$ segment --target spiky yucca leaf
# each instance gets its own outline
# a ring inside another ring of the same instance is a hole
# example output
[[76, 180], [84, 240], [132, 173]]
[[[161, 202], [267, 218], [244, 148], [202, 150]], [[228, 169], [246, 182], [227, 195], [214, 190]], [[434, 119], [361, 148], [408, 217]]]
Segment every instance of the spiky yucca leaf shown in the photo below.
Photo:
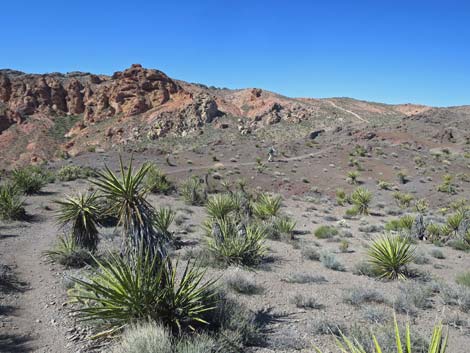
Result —
[[226, 219], [231, 212], [235, 211], [236, 205], [233, 198], [230, 194], [217, 194], [208, 198], [206, 205], [206, 208], [208, 215], [212, 220], [216, 220], [220, 221]]
[[372, 200], [372, 193], [365, 188], [361, 187], [358, 187], [351, 195], [351, 201], [354, 205], [359, 213], [365, 215], [369, 213], [369, 207], [370, 203]]
[[[256, 225], [251, 225], [245, 226], [238, 224], [232, 219], [225, 220], [216, 222], [211, 224], [206, 223], [207, 242], [207, 246], [212, 255], [221, 262], [228, 265], [244, 265], [249, 266], [258, 264], [263, 258], [266, 251], [265, 244], [266, 233], [264, 228]], [[209, 227], [214, 227], [219, 230], [220, 228], [220, 234], [214, 234]]]
[[410, 242], [406, 237], [391, 235], [385, 235], [375, 240], [368, 250], [369, 261], [375, 269], [379, 273], [381, 278], [388, 279], [405, 279], [407, 276], [407, 271], [406, 266], [414, 260], [414, 254], [415, 250], [411, 246]]
[[280, 210], [282, 203], [282, 198], [279, 196], [271, 196], [263, 192], [259, 197], [257, 201], [253, 205], [253, 212], [255, 216], [259, 218], [264, 220], [273, 217], [277, 216]]
[[[338, 353], [381, 353], [385, 351], [378, 341], [374, 334], [371, 338], [373, 343], [374, 351], [372, 352], [367, 352], [363, 346], [354, 338], [349, 338], [341, 332], [339, 339], [335, 336], [336, 344], [339, 350]], [[445, 353], [447, 348], [448, 340], [448, 331], [444, 335], [442, 322], [438, 324], [434, 325], [433, 332], [429, 344], [428, 353]], [[405, 352], [403, 348], [403, 344], [401, 340], [401, 335], [395, 313], [394, 315], [394, 323], [393, 327], [395, 338], [395, 348], [397, 353], [413, 353], [411, 339], [411, 331], [409, 322], [407, 322], [405, 330], [405, 343], [404, 341]], [[317, 353], [323, 353], [318, 347], [314, 347]], [[393, 347], [387, 347], [388, 349]]]
[[122, 227], [123, 247], [123, 252], [130, 256], [140, 256], [140, 252], [143, 248], [151, 252], [155, 256], [162, 258], [166, 256], [166, 246], [169, 240], [165, 235], [159, 232], [154, 226], [155, 210], [146, 199], [147, 190], [144, 184], [144, 180], [150, 168], [149, 164], [142, 165], [140, 169], [133, 173], [132, 160], [130, 162], [126, 173], [122, 160], [120, 158], [120, 176], [115, 175], [106, 165], [104, 171], [98, 173], [98, 179], [91, 181], [96, 185], [107, 200], [109, 207], [107, 213], [117, 216], [119, 223]]
[[172, 237], [172, 233], [169, 230], [169, 229], [175, 218], [176, 212], [174, 211], [169, 207], [163, 207], [155, 211], [155, 216], [154, 220], [156, 228], [169, 239]]
[[98, 228], [100, 215], [98, 199], [96, 193], [80, 193], [75, 196], [68, 196], [63, 200], [57, 201], [55, 202], [61, 206], [57, 214], [57, 219], [60, 224], [65, 225], [70, 224], [72, 227], [72, 234], [75, 244], [83, 248], [93, 252], [96, 250], [99, 240], [98, 233], [99, 235]]
[[176, 333], [189, 329], [195, 329], [198, 325], [207, 323], [203, 318], [205, 313], [214, 308], [205, 304], [214, 294], [215, 280], [203, 282], [204, 272], [188, 262], [181, 276], [176, 276], [178, 265], [172, 266], [169, 260], [161, 260], [144, 251], [132, 264], [122, 257], [110, 254], [107, 260], [102, 261], [96, 260], [99, 271], [85, 279], [72, 278], [76, 285], [69, 293], [72, 300], [82, 304], [76, 311], [80, 320], [97, 322], [102, 330], [100, 334], [114, 333], [137, 321], [148, 320], [160, 322]]
[[26, 214], [24, 206], [24, 201], [21, 196], [19, 189], [15, 185], [11, 183], [0, 185], [0, 218], [4, 220], [20, 220], [24, 218]]

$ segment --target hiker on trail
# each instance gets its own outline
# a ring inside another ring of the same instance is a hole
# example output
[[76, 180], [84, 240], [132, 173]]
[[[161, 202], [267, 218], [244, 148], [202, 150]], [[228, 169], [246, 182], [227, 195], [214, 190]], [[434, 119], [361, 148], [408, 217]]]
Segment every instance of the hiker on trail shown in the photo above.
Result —
[[271, 146], [268, 151], [268, 162], [272, 162], [273, 161], [273, 157], [276, 152], [276, 151], [273, 146]]

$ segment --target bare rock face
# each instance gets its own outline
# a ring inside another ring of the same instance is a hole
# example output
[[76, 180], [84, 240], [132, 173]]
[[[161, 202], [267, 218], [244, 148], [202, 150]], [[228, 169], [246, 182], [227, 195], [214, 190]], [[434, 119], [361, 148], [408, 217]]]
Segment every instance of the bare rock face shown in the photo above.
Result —
[[85, 113], [85, 121], [95, 121], [118, 114], [122, 114], [127, 117], [143, 113], [151, 109], [158, 107], [168, 101], [171, 95], [181, 91], [181, 87], [159, 70], [144, 69], [141, 65], [135, 64], [130, 68], [121, 72], [117, 72], [111, 77], [101, 77], [94, 75], [81, 73], [34, 75], [25, 74], [17, 71], [5, 70], [0, 70], [0, 103], [4, 104], [9, 111], [8, 116], [17, 114], [23, 117], [39, 113], [53, 114], [58, 116], [70, 114], [75, 115]]

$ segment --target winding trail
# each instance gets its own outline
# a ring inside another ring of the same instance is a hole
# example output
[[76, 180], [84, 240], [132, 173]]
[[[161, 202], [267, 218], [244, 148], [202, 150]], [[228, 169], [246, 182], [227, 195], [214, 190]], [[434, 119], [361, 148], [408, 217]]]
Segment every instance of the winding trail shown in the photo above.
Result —
[[370, 123], [370, 121], [366, 119], [361, 117], [361, 116], [356, 113], [346, 109], [337, 105], [333, 102], [328, 100], [325, 101], [329, 103], [329, 104], [338, 109], [348, 113], [352, 115], [363, 122]]
[[[277, 159], [279, 160], [274, 159], [272, 163], [281, 162], [286, 162], [306, 159], [307, 158], [311, 158], [315, 156], [320, 154], [325, 153], [337, 147], [335, 146], [331, 146], [316, 152], [301, 155], [282, 159]], [[166, 169], [165, 172], [167, 174], [175, 174], [187, 172], [192, 171], [203, 170], [213, 168], [218, 164], [216, 163], [214, 164], [192, 167], [188, 167], [176, 169]], [[230, 163], [224, 164], [226, 163], [220, 163], [225, 167], [235, 167], [256, 165], [258, 163], [255, 161], [253, 162], [244, 162]]]

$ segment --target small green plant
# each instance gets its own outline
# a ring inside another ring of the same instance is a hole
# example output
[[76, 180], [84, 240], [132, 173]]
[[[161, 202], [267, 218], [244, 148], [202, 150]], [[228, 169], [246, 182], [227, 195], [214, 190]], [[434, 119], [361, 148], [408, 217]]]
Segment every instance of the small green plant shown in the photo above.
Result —
[[162, 194], [168, 194], [172, 192], [175, 188], [172, 182], [167, 178], [166, 174], [161, 171], [155, 164], [151, 164], [146, 175], [145, 180], [145, 184], [148, 190], [153, 193]]
[[167, 259], [162, 262], [157, 258], [146, 253], [139, 256], [131, 263], [122, 257], [110, 254], [107, 259], [102, 261], [96, 260], [99, 270], [84, 279], [72, 278], [75, 286], [69, 293], [72, 300], [82, 304], [77, 310], [79, 319], [87, 321], [95, 321], [105, 329], [101, 334], [112, 334], [120, 331], [136, 321], [150, 320], [160, 322], [174, 333], [180, 333], [190, 330], [194, 330], [201, 325], [208, 324], [204, 319], [204, 314], [214, 308], [204, 304], [215, 295], [213, 279], [202, 283], [205, 272], [188, 263], [180, 276], [176, 276], [178, 264], [171, 266]]
[[72, 229], [71, 234], [76, 245], [92, 252], [96, 251], [99, 240], [99, 233], [97, 228], [99, 224], [99, 205], [97, 195], [94, 193], [80, 193], [75, 196], [69, 196], [64, 200], [55, 202], [59, 204], [60, 208], [57, 214], [57, 220], [62, 226], [71, 225]]
[[470, 272], [468, 271], [466, 272], [460, 273], [456, 278], [456, 283], [463, 286], [468, 287], [470, 288]]
[[369, 212], [369, 206], [372, 200], [372, 193], [365, 188], [361, 187], [358, 187], [351, 195], [351, 200], [353, 204], [356, 208], [359, 214], [367, 215]]
[[230, 194], [217, 194], [208, 198], [206, 206], [207, 213], [211, 220], [220, 221], [225, 220], [235, 209], [237, 205], [235, 204], [234, 200]]
[[397, 177], [400, 183], [402, 184], [406, 184], [409, 180], [407, 173], [404, 171], [400, 171], [397, 173]]
[[65, 235], [59, 237], [56, 243], [51, 250], [45, 251], [43, 254], [49, 261], [58, 263], [66, 267], [72, 267], [77, 268], [82, 267], [88, 265], [93, 265], [95, 262], [92, 254], [86, 249], [77, 245], [73, 237], [69, 235]]
[[264, 257], [266, 252], [265, 243], [266, 233], [264, 228], [256, 225], [236, 225], [235, 221], [229, 219], [217, 222], [213, 222], [211, 230], [206, 229], [207, 236], [206, 238], [207, 248], [217, 261], [226, 265], [238, 265], [251, 266], [259, 264]]
[[340, 252], [341, 252], [345, 253], [349, 251], [349, 244], [350, 244], [348, 240], [344, 239], [342, 239], [340, 243], [339, 248]]
[[21, 220], [25, 218], [26, 212], [24, 206], [24, 202], [17, 187], [11, 183], [0, 185], [0, 218], [4, 220]]
[[82, 178], [86, 178], [91, 177], [96, 175], [94, 170], [92, 168], [88, 167], [79, 166], [71, 165], [61, 167], [57, 173], [57, 178], [58, 180], [66, 182], [67, 181], [71, 181]]
[[429, 202], [425, 199], [419, 199], [418, 201], [417, 199], [414, 205], [414, 209], [415, 207], [416, 212], [421, 213], [425, 213], [429, 207]]
[[398, 206], [403, 209], [409, 207], [414, 199], [414, 197], [410, 194], [399, 192], [398, 191], [393, 193], [393, 197]]
[[[349, 338], [340, 331], [339, 335], [336, 339], [336, 344], [338, 348], [338, 353], [381, 353], [386, 351], [385, 349], [393, 348], [389, 346], [381, 346], [375, 335], [372, 335], [373, 347], [371, 347], [372, 351], [367, 351], [361, 343], [355, 338]], [[448, 333], [443, 333], [443, 325], [439, 323], [440, 324], [435, 325], [433, 331], [429, 344], [428, 353], [445, 353], [447, 347], [448, 337]], [[406, 324], [405, 335], [405, 347], [403, 349], [402, 338], [395, 314], [394, 314], [394, 328], [396, 351], [399, 353], [413, 353], [412, 344], [412, 337], [409, 323]], [[315, 347], [317, 353], [323, 353], [319, 348]]]
[[343, 189], [337, 189], [336, 192], [336, 200], [338, 205], [340, 206], [344, 206], [348, 201], [348, 197], [346, 193]]
[[331, 226], [323, 225], [321, 226], [315, 230], [314, 234], [317, 238], [322, 239], [328, 239], [333, 237], [339, 234], [338, 230]]
[[38, 194], [47, 182], [43, 175], [35, 168], [23, 168], [13, 170], [12, 175], [12, 179], [14, 183], [18, 188], [22, 192], [27, 195]]
[[190, 205], [203, 205], [207, 199], [206, 195], [206, 191], [203, 185], [198, 178], [192, 177], [187, 180], [181, 184], [180, 189], [179, 187], [180, 194], [185, 202]]
[[308, 309], [322, 309], [323, 305], [318, 303], [317, 299], [316, 298], [309, 296], [309, 297], [299, 294], [297, 294], [292, 297], [291, 301], [297, 308]]
[[347, 173], [347, 180], [350, 184], [357, 185], [359, 183], [358, 178], [360, 177], [360, 173], [357, 171], [351, 171]]
[[403, 230], [407, 231], [411, 231], [414, 221], [414, 217], [410, 215], [406, 215], [402, 217], [401, 218], [392, 220], [388, 222], [385, 226], [385, 230], [390, 231], [399, 231]]
[[443, 176], [443, 182], [438, 187], [438, 191], [441, 192], [451, 194], [455, 194], [456, 192], [456, 188], [453, 182], [454, 179], [452, 175], [447, 174]]
[[337, 260], [335, 255], [333, 253], [327, 252], [323, 252], [320, 256], [320, 262], [327, 268], [336, 271], [345, 271], [345, 267]]
[[155, 211], [154, 222], [156, 228], [159, 232], [163, 234], [165, 238], [170, 239], [174, 236], [170, 230], [169, 230], [171, 225], [175, 219], [176, 213], [169, 207], [163, 207]]
[[379, 189], [386, 190], [391, 190], [392, 186], [392, 184], [388, 182], [383, 180], [379, 180], [377, 184], [379, 188]]
[[292, 219], [286, 216], [282, 216], [280, 217], [276, 217], [273, 222], [273, 226], [276, 232], [280, 234], [282, 238], [282, 236], [286, 236], [290, 239], [294, 239], [294, 231], [296, 226], [296, 222]]
[[414, 260], [414, 256], [415, 251], [412, 247], [408, 239], [404, 237], [391, 235], [384, 235], [374, 241], [368, 250], [369, 261], [380, 274], [380, 277], [386, 279], [405, 279], [408, 275], [407, 266]]
[[263, 220], [265, 220], [278, 215], [282, 204], [282, 198], [279, 196], [271, 196], [263, 192], [258, 198], [258, 199], [253, 205], [253, 212], [255, 216]]

